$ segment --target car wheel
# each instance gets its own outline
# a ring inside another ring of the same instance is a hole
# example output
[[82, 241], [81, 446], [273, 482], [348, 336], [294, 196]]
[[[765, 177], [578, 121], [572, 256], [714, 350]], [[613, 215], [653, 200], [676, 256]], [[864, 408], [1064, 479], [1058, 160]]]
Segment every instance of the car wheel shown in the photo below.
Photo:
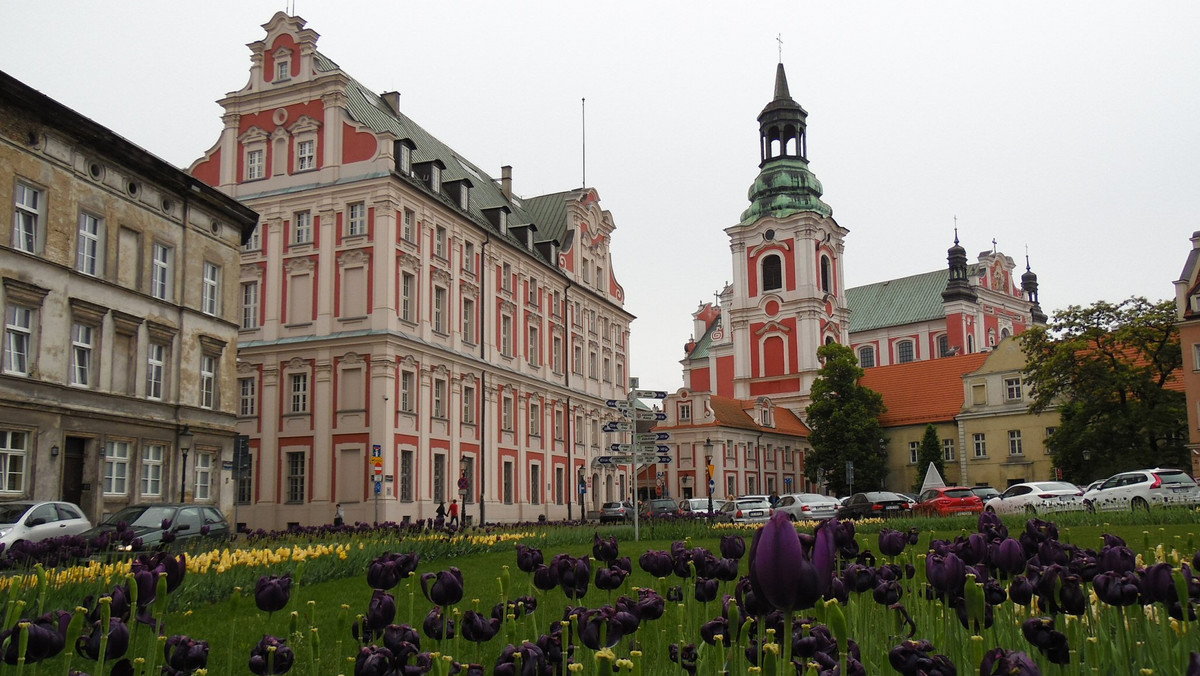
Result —
[[1149, 511], [1149, 505], [1143, 498], [1139, 497], [1132, 498], [1131, 505], [1132, 511]]
[[992, 514], [995, 514], [995, 511], [993, 507], [989, 506], [985, 508], [985, 511]]
[[1027, 505], [1025, 508], [1025, 513], [1029, 515], [1036, 515], [1038, 510], [1032, 505]]
[[790, 513], [788, 513], [788, 517], [790, 522], [796, 522], [797, 520], [795, 515]]

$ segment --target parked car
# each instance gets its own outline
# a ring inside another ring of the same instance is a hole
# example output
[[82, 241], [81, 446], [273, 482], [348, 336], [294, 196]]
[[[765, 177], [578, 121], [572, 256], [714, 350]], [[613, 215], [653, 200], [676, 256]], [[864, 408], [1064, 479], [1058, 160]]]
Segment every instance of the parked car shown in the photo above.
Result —
[[849, 497], [837, 513], [837, 519], [851, 519], [908, 515], [911, 509], [908, 499], [902, 495], [893, 492], [883, 491], [857, 493]]
[[714, 520], [735, 523], [756, 523], [768, 521], [773, 511], [768, 500], [764, 497], [744, 497], [725, 502], [714, 516]]
[[665, 498], [654, 498], [643, 503], [640, 513], [640, 517], [648, 519], [670, 515], [678, 515], [680, 511], [679, 507], [673, 499]]
[[948, 516], [961, 513], [978, 513], [983, 511], [983, 500], [968, 487], [955, 486], [931, 488], [921, 493], [919, 502], [914, 508], [917, 513], [925, 515]]
[[822, 520], [834, 517], [840, 505], [838, 498], [812, 493], [783, 494], [776, 504], [775, 509], [788, 514], [791, 520]]
[[1050, 512], [1083, 510], [1082, 492], [1074, 485], [1063, 481], [1044, 481], [1013, 484], [1000, 495], [985, 502], [985, 510], [1002, 514], [1024, 512], [1030, 514]]
[[1102, 482], [1099, 486], [1090, 487], [1083, 495], [1084, 507], [1090, 511], [1104, 510], [1147, 509], [1151, 506], [1200, 506], [1200, 486], [1186, 473], [1177, 469], [1156, 468], [1119, 473]]
[[[117, 533], [122, 526], [131, 532], [144, 549], [154, 549], [164, 545], [180, 548], [197, 544], [206, 539], [214, 543], [227, 540], [231, 532], [229, 525], [221, 511], [212, 505], [190, 504], [153, 503], [132, 505], [124, 508], [105, 519], [103, 523], [82, 533], [86, 537], [94, 537], [107, 533]], [[122, 542], [116, 545], [117, 550], [126, 551], [137, 548], [135, 543]]]
[[[681, 513], [685, 515], [702, 516], [708, 516], [710, 500], [707, 496], [702, 498], [685, 498], [680, 500], [678, 505]], [[712, 501], [714, 513], [721, 505], [723, 501], [716, 499]]]
[[979, 497], [985, 505], [991, 499], [1000, 495], [1000, 491], [990, 486], [975, 486], [971, 487], [972, 492]]
[[635, 510], [629, 501], [622, 502], [607, 502], [602, 504], [600, 512], [600, 523], [624, 521], [631, 519]]
[[91, 523], [83, 514], [81, 509], [72, 503], [48, 501], [12, 501], [0, 503], [0, 543], [7, 546], [24, 541], [32, 542], [60, 536], [81, 534], [91, 528]]

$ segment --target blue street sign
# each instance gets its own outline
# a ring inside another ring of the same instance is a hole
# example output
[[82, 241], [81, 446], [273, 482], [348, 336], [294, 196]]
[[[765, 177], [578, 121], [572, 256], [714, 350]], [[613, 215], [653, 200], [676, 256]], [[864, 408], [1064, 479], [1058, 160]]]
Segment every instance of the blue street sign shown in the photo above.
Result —
[[378, 444], [373, 444], [371, 452], [371, 457], [382, 457], [382, 447]]
[[715, 488], [715, 479], [710, 479], [708, 483], [709, 484], [709, 488], [711, 489]]
[[790, 477], [785, 477], [784, 480], [785, 484], [790, 486], [792, 483], [792, 478]]
[[595, 458], [595, 463], [602, 465], [608, 465], [613, 464], [612, 456], [599, 456]]
[[616, 432], [630, 432], [634, 430], [634, 427], [632, 423], [628, 421], [609, 421], [602, 427], [602, 431], [607, 433]]
[[635, 435], [635, 441], [640, 442], [645, 442], [666, 441], [670, 439], [670, 434], [665, 432], [660, 432], [656, 433], [640, 433]]
[[625, 409], [631, 408], [631, 403], [627, 400], [620, 400], [610, 399], [606, 401], [606, 406], [610, 408]]
[[382, 481], [374, 481], [374, 494], [378, 495], [382, 493]]
[[634, 413], [635, 420], [642, 421], [663, 421], [667, 419], [666, 413], [660, 412], [639, 410]]

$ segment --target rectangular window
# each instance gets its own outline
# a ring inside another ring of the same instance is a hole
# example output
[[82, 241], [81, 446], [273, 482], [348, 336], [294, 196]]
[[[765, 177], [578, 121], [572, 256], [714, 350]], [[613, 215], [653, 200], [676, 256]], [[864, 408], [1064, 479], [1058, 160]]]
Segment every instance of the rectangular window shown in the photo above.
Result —
[[245, 458], [240, 465], [235, 464], [234, 474], [236, 482], [236, 494], [235, 499], [238, 504], [251, 504], [253, 497], [253, 466], [251, 458], [247, 454], [241, 457]]
[[575, 443], [578, 445], [583, 445], [585, 440], [584, 435], [586, 431], [584, 425], [583, 416], [575, 416]]
[[401, 371], [400, 398], [400, 411], [408, 413], [412, 413], [414, 409], [416, 380], [414, 372], [408, 371]]
[[540, 465], [532, 465], [530, 468], [530, 502], [533, 504], [540, 504], [542, 500], [541, 477], [541, 469]]
[[506, 262], [502, 264], [501, 289], [505, 291], [511, 291], [511, 279], [512, 273], [510, 264]]
[[536, 366], [540, 366], [540, 333], [537, 328], [530, 326], [528, 332], [528, 361], [530, 365]]
[[214, 264], [205, 262], [203, 266], [201, 312], [213, 316], [218, 315], [220, 308], [219, 302], [220, 294], [220, 268]]
[[416, 322], [416, 317], [414, 302], [416, 287], [415, 276], [406, 272], [401, 274], [401, 307], [400, 318], [407, 322]]
[[501, 354], [505, 356], [512, 356], [512, 318], [506, 314], [501, 317], [501, 345], [500, 343]]
[[306, 495], [305, 482], [305, 476], [306, 464], [304, 451], [298, 452], [287, 452], [286, 457], [287, 466], [286, 489], [286, 502], [292, 504], [303, 503]]
[[348, 219], [346, 235], [351, 236], [365, 235], [367, 231], [366, 212], [365, 204], [361, 202], [348, 205]]
[[691, 421], [692, 417], [692, 410], [691, 403], [679, 403], [678, 418], [681, 422], [687, 421]]
[[534, 307], [538, 306], [538, 290], [537, 280], [531, 278], [528, 282], [528, 304]]
[[588, 377], [594, 380], [597, 379], [597, 354], [593, 351], [589, 352], [588, 365]]
[[297, 171], [305, 171], [315, 168], [315, 140], [306, 140], [297, 142]]
[[216, 358], [210, 355], [203, 355], [201, 358], [200, 373], [200, 403], [200, 408], [211, 409], [215, 408], [217, 399], [216, 384]]
[[983, 458], [987, 457], [986, 442], [985, 434], [981, 433], [977, 433], [973, 435], [974, 449], [974, 454], [976, 458]]
[[909, 442], [909, 449], [910, 457], [909, 461], [912, 465], [918, 462], [919, 452], [920, 446], [920, 442], [913, 441], [915, 442]]
[[171, 300], [172, 283], [171, 274], [173, 259], [173, 249], [162, 244], [154, 243], [152, 257], [151, 294], [155, 298], [163, 300]]
[[554, 486], [555, 496], [555, 504], [560, 505], [564, 504], [565, 495], [564, 488], [565, 473], [563, 467], [555, 467], [555, 481]]
[[433, 501], [439, 503], [445, 502], [445, 489], [446, 477], [445, 473], [446, 455], [438, 453], [434, 455], [433, 472]]
[[239, 417], [254, 417], [257, 413], [257, 380], [253, 377], [247, 378], [239, 378]]
[[555, 335], [552, 339], [552, 363], [551, 361], [552, 370], [557, 373], [561, 373], [562, 367], [562, 339]]
[[265, 151], [261, 150], [252, 150], [247, 152], [246, 159], [246, 175], [245, 180], [255, 180], [264, 178], [265, 161]]
[[307, 413], [309, 409], [309, 403], [308, 399], [309, 391], [308, 373], [294, 373], [290, 375], [290, 389], [291, 399], [290, 412], [296, 414]]
[[94, 331], [93, 327], [78, 323], [73, 323], [72, 331], [71, 385], [87, 388], [91, 386], [93, 345]]
[[294, 218], [293, 239], [293, 244], [306, 244], [313, 242], [313, 225], [311, 212], [307, 211], [295, 212]]
[[241, 289], [240, 328], [248, 330], [258, 328], [259, 324], [259, 281], [250, 281], [241, 283]]
[[468, 343], [475, 344], [474, 328], [475, 320], [475, 303], [473, 299], [464, 298], [462, 301], [462, 339]]
[[4, 372], [9, 374], [26, 376], [30, 374], [30, 360], [32, 343], [34, 311], [30, 308], [14, 305], [9, 305], [5, 312]]
[[290, 80], [290, 61], [281, 59], [281, 60], [276, 61], [276, 69], [275, 80], [276, 82]]
[[445, 227], [437, 226], [435, 229], [434, 254], [439, 258], [446, 259], [447, 237], [447, 231]]
[[540, 404], [531, 401], [529, 404], [529, 412], [528, 433], [532, 436], [541, 436], [541, 409]]
[[462, 391], [461, 414], [463, 424], [475, 424], [475, 390], [473, 387], [465, 386]]
[[445, 317], [445, 310], [447, 295], [446, 289], [439, 287], [435, 287], [433, 297], [433, 313], [432, 322], [434, 331], [441, 334], [446, 334]]
[[736, 477], [730, 473], [726, 478], [726, 493], [727, 497], [731, 498], [737, 495], [736, 486]]
[[[256, 252], [261, 250], [261, 233], [262, 231], [260, 227], [256, 227], [247, 241], [242, 248], [242, 252]], [[122, 254], [121, 259], [122, 260], [126, 259]]]
[[155, 400], [162, 400], [164, 396], [164, 390], [166, 358], [167, 350], [165, 345], [158, 343], [149, 343], [147, 351], [147, 379], [146, 394], [147, 398]]
[[503, 492], [502, 499], [505, 504], [513, 504], [514, 500], [513, 492], [514, 476], [514, 467], [511, 461], [506, 460], [503, 464]]
[[556, 408], [554, 412], [554, 438], [560, 441], [564, 439], [564, 418], [563, 411]]
[[617, 365], [617, 373], [615, 382], [622, 390], [626, 388], [625, 368], [624, 363], [618, 360]]
[[1006, 398], [1009, 401], [1021, 400], [1022, 396], [1022, 388], [1021, 379], [1019, 378], [1006, 378], [1004, 379]]
[[195, 454], [194, 473], [195, 483], [193, 497], [197, 500], [211, 500], [212, 462], [213, 454], [206, 452], [199, 452]]
[[401, 450], [400, 479], [400, 500], [403, 502], [411, 502], [413, 499], [413, 458], [414, 454], [412, 450]]
[[435, 379], [433, 383], [433, 403], [432, 417], [442, 419], [447, 418], [445, 409], [446, 395], [446, 381], [439, 379]]
[[475, 245], [471, 242], [467, 242], [464, 244], [463, 255], [463, 268], [465, 271], [473, 273], [475, 270]]
[[403, 240], [410, 242], [414, 242], [415, 234], [415, 212], [411, 209], [405, 208], [403, 212], [403, 216], [401, 236]]
[[604, 357], [602, 364], [602, 380], [605, 382], [611, 382], [611, 359], [608, 357]]
[[0, 429], [0, 493], [21, 493], [24, 489], [24, 480], [30, 434], [23, 431], [4, 430]]
[[41, 232], [42, 222], [42, 191], [24, 183], [17, 181], [15, 190], [14, 205], [13, 247], [18, 250], [30, 253], [38, 253], [41, 247], [43, 236]]
[[944, 461], [955, 461], [955, 443], [953, 439], [942, 439], [943, 451]]
[[897, 363], [908, 363], [914, 361], [915, 356], [914, 351], [914, 342], [906, 340], [898, 343], [897, 346]]
[[502, 401], [502, 429], [506, 431], [512, 431], [514, 427], [514, 402], [511, 397], [505, 396]]
[[127, 480], [131, 443], [124, 441], [111, 441], [106, 444], [104, 462], [103, 491], [104, 495], [127, 495]]
[[95, 276], [102, 272], [101, 257], [103, 252], [102, 239], [104, 235], [102, 219], [86, 212], [80, 212], [79, 219], [76, 270], [84, 274]]
[[1023, 455], [1022, 435], [1020, 430], [1010, 430], [1008, 433], [1010, 455]]
[[142, 496], [161, 496], [163, 460], [165, 453], [165, 447], [160, 444], [148, 444], [143, 447], [143, 454], [141, 468], [141, 476], [140, 491]]
[[575, 346], [573, 349], [573, 371], [575, 374], [582, 375], [582, 346]]

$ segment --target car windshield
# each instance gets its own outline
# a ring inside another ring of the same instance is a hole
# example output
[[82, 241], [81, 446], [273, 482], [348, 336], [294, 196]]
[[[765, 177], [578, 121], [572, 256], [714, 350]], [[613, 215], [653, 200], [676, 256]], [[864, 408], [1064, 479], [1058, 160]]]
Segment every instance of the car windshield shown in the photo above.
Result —
[[648, 505], [653, 508], [662, 508], [671, 509], [675, 508], [675, 504], [672, 500], [666, 499], [656, 499], [649, 502]]
[[157, 528], [161, 527], [162, 521], [166, 519], [174, 519], [175, 508], [155, 505], [130, 506], [109, 517], [104, 523], [115, 525], [120, 522], [125, 522], [129, 527]]
[[975, 494], [970, 489], [964, 488], [959, 489], [950, 489], [945, 491], [944, 494], [946, 497], [957, 498], [966, 498], [973, 497]]
[[1177, 484], [1194, 485], [1194, 480], [1184, 472], [1180, 471], [1172, 471], [1168, 472], [1155, 472], [1155, 475], [1159, 477], [1164, 484]]
[[0, 523], [11, 524], [17, 522], [21, 517], [30, 507], [32, 503], [6, 503], [0, 505]]

